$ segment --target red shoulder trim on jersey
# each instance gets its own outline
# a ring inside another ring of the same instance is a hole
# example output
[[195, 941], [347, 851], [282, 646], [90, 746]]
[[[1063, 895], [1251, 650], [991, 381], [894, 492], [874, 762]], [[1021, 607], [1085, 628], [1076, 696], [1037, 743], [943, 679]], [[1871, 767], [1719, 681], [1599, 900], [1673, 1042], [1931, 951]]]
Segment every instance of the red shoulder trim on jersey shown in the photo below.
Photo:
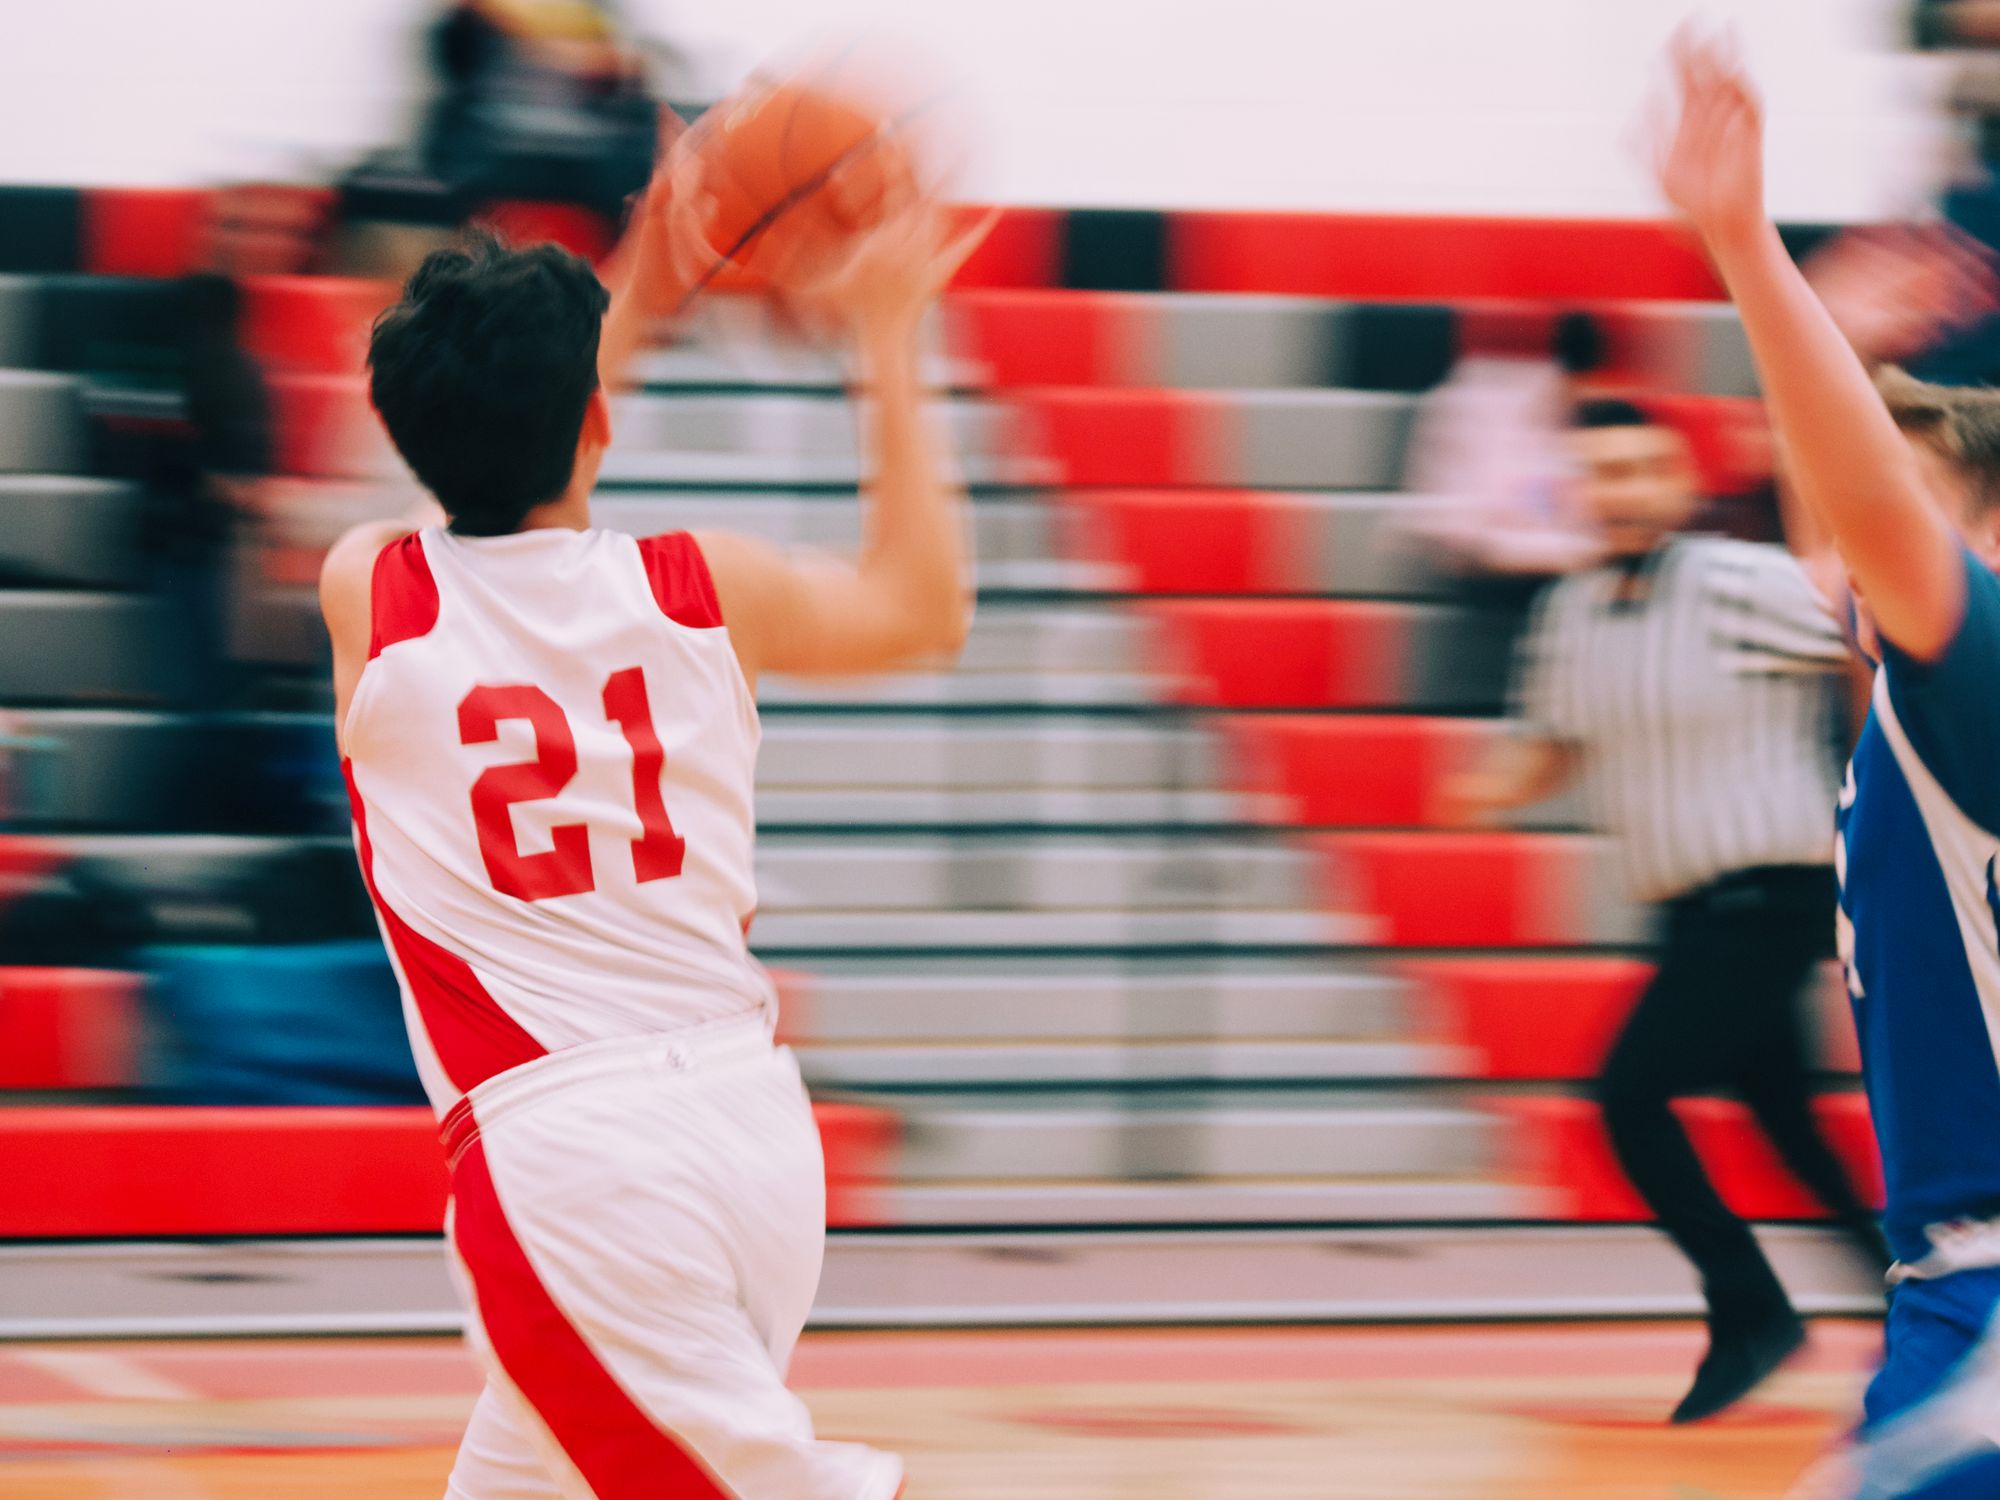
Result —
[[662, 613], [680, 625], [695, 628], [716, 628], [724, 624], [706, 560], [695, 537], [684, 531], [640, 539], [638, 546], [652, 592]]
[[419, 534], [412, 534], [389, 545], [379, 553], [372, 572], [370, 661], [388, 646], [423, 636], [436, 626], [440, 610], [439, 593]]

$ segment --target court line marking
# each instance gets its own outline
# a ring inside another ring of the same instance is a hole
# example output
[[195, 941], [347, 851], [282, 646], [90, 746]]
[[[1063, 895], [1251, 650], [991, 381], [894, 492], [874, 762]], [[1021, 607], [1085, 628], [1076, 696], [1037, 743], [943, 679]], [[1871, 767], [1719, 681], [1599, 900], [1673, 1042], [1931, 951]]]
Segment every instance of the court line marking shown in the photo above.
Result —
[[152, 1370], [124, 1355], [99, 1350], [16, 1348], [10, 1351], [11, 1360], [60, 1378], [97, 1398], [183, 1403], [203, 1400], [199, 1392]]

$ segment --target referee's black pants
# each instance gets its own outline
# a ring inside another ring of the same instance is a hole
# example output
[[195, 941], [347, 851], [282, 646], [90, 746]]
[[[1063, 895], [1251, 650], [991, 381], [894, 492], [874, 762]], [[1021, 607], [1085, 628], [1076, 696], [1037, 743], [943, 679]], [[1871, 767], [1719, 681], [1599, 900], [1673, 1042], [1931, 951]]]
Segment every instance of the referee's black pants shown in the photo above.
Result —
[[1625, 1171], [1669, 1235], [1699, 1270], [1715, 1330], [1730, 1332], [1788, 1312], [1787, 1296], [1746, 1225], [1723, 1205], [1668, 1102], [1689, 1094], [1730, 1091], [1746, 1102], [1788, 1168], [1848, 1230], [1867, 1255], [1887, 1266], [1878, 1229], [1811, 1114], [1811, 1029], [1807, 980], [1831, 948], [1835, 894], [1833, 873], [1828, 867], [1780, 866], [1737, 871], [1668, 904], [1661, 965], [1606, 1059], [1597, 1090], [1613, 1146]]

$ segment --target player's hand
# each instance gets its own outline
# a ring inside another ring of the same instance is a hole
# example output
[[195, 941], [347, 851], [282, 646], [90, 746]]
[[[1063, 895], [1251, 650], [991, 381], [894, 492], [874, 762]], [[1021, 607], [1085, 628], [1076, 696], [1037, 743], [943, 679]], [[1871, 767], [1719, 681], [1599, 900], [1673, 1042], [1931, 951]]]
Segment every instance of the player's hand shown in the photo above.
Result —
[[660, 107], [655, 167], [645, 187], [629, 200], [627, 233], [604, 270], [607, 281], [627, 287], [650, 318], [675, 313], [712, 272], [718, 258], [708, 235], [716, 203], [706, 184], [702, 149], [706, 136], [685, 124], [670, 108]]
[[801, 310], [819, 320], [835, 323], [860, 336], [907, 336], [991, 229], [998, 213], [989, 213], [969, 227], [957, 227], [947, 206], [925, 199], [908, 206], [858, 239], [847, 256], [816, 283], [797, 294], [794, 300]]
[[1656, 171], [1666, 198], [1713, 250], [1752, 239], [1767, 224], [1763, 172], [1764, 134], [1761, 106], [1732, 47], [1684, 28], [1672, 41], [1671, 55], [1677, 99], [1655, 141]]
[[662, 152], [640, 209], [649, 234], [648, 249], [656, 264], [649, 268], [648, 282], [660, 288], [661, 299], [675, 301], [692, 292], [713, 269], [720, 257], [709, 233], [715, 210], [715, 198], [707, 186], [701, 151], [704, 134], [682, 127], [663, 131]]

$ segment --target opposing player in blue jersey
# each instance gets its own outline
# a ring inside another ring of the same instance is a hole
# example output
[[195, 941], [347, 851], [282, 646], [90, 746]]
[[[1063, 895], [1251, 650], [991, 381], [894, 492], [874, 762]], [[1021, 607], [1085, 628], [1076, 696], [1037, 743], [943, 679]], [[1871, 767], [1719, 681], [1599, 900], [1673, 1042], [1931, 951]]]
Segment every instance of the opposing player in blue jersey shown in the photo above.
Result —
[[1885, 1230], [1897, 1255], [1883, 1364], [1869, 1389], [1857, 1442], [1812, 1481], [1815, 1493], [1846, 1496], [2000, 1497], [2000, 993], [2000, 577], [2000, 393], [1931, 391], [1927, 401], [1899, 395], [1900, 423], [1788, 255], [1764, 207], [1761, 109], [1729, 49], [1684, 35], [1675, 49], [1679, 118], [1662, 137], [1658, 172], [1667, 196], [1698, 232], [1740, 310], [1794, 486], [1839, 550], [1881, 662], [1870, 713], [1841, 798], [1837, 860], [1843, 883], [1840, 932], [1886, 1181]]

